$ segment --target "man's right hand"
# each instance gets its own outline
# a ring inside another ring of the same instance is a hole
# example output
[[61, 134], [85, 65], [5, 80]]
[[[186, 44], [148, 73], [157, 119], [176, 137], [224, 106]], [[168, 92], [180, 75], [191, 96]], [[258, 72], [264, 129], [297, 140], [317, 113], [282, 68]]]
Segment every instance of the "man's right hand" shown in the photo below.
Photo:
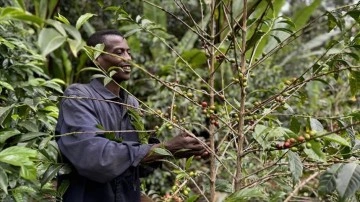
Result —
[[169, 150], [176, 158], [187, 158], [193, 156], [201, 157], [203, 158], [208, 156], [209, 154], [204, 145], [198, 140], [185, 133], [183, 133], [176, 136], [164, 143], [165, 149]]

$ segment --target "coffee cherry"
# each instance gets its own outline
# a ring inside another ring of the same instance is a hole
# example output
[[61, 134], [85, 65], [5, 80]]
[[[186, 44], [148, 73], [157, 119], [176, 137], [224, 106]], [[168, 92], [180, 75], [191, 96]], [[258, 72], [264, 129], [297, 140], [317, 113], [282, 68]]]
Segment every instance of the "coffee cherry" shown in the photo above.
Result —
[[291, 147], [291, 151], [295, 152], [299, 150], [298, 149], [297, 147]]
[[306, 147], [309, 148], [313, 147], [312, 146], [310, 142], [308, 142], [307, 144], [306, 142]]
[[296, 139], [295, 138], [291, 138], [289, 139], [290, 143], [295, 143], [296, 141]]
[[305, 140], [304, 136], [300, 136], [296, 139], [300, 142], [304, 142]]
[[291, 145], [291, 143], [289, 142], [285, 142], [284, 144], [284, 148], [289, 148]]
[[308, 133], [312, 136], [316, 135], [317, 131], [313, 130], [312, 130]]
[[307, 140], [311, 139], [311, 137], [309, 133], [305, 133], [304, 138], [305, 136], [306, 141]]
[[205, 108], [208, 106], [207, 102], [203, 101], [201, 104], [202, 107]]

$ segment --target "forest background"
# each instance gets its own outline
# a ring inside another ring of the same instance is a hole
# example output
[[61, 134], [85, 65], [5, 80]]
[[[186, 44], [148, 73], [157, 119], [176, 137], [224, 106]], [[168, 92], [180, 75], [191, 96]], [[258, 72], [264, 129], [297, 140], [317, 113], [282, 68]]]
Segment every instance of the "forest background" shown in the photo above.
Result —
[[110, 0], [85, 1], [55, 0], [2, 0], [0, 4], [0, 194], [2, 201], [50, 201], [62, 195], [68, 184], [64, 183], [56, 190], [55, 178], [57, 173], [69, 172], [70, 168], [58, 160], [59, 153], [54, 137], [54, 128], [57, 122], [58, 106], [64, 89], [72, 83], [85, 82], [94, 77], [103, 78], [105, 83], [110, 81], [112, 72], [104, 72], [90, 66], [87, 60], [95, 58], [102, 50], [100, 45], [96, 49], [85, 46], [84, 40], [97, 29], [119, 29], [127, 39], [132, 52], [134, 62], [131, 80], [122, 86], [138, 98], [141, 104], [143, 129], [163, 140], [175, 135], [182, 129], [199, 136], [205, 136], [210, 143], [211, 157], [207, 160], [175, 159], [164, 149], [155, 151], [168, 157], [163, 160], [163, 168], [142, 181], [143, 192], [156, 201], [334, 201], [358, 201], [360, 184], [359, 148], [360, 100], [359, 92], [360, 84], [359, 52], [360, 48], [360, 6], [358, 1], [342, 0], [335, 1], [307, 0], [139, 0], [130, 1]]

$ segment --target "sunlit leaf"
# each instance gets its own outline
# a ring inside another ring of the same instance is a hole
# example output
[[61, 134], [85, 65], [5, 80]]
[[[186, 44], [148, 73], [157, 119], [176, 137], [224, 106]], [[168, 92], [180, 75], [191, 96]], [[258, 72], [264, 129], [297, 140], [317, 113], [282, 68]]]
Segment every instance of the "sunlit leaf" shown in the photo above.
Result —
[[332, 134], [324, 136], [322, 138], [329, 141], [338, 143], [339, 144], [345, 146], [351, 147], [350, 143], [346, 140], [340, 136], [335, 134]]
[[165, 156], [172, 156], [172, 154], [168, 151], [166, 149], [160, 148], [154, 148], [152, 151], [158, 154]]
[[96, 14], [88, 13], [87, 13], [82, 15], [78, 18], [78, 19], [76, 23], [76, 29], [80, 29], [80, 27], [92, 17]]
[[0, 130], [0, 143], [5, 143], [5, 141], [9, 138], [14, 136], [20, 134], [20, 131], [16, 130], [17, 129], [8, 128], [6, 129]]
[[17, 166], [31, 165], [34, 163], [29, 159], [31, 158], [35, 158], [37, 155], [37, 151], [32, 149], [20, 146], [13, 146], [5, 149], [0, 152], [0, 162], [2, 162]]
[[0, 86], [4, 87], [9, 90], [14, 91], [14, 89], [12, 85], [4, 81], [0, 81]]
[[55, 20], [50, 19], [49, 18], [46, 22], [51, 25], [60, 33], [64, 36], [67, 36], [65, 29], [63, 28], [60, 22]]
[[311, 129], [316, 131], [318, 132], [322, 132], [324, 129], [323, 125], [318, 120], [314, 118], [310, 118], [310, 123]]
[[58, 16], [55, 16], [55, 20], [56, 19], [68, 25], [70, 25], [70, 23], [67, 18], [58, 13]]
[[82, 68], [79, 72], [79, 73], [82, 72], [87, 71], [91, 71], [103, 73], [104, 72], [100, 69], [96, 67], [86, 67]]
[[45, 28], [43, 29], [42, 29], [39, 35], [38, 42], [38, 44], [42, 52], [42, 55], [45, 56], [47, 55], [58, 48], [66, 41], [66, 37], [63, 36], [58, 32], [52, 28]]
[[302, 176], [303, 172], [303, 165], [301, 161], [300, 156], [296, 153], [288, 150], [287, 157], [288, 155], [289, 167], [291, 174], [292, 172], [293, 184], [295, 184], [299, 181], [301, 176]]
[[190, 167], [192, 163], [193, 157], [192, 155], [191, 157], [186, 160], [185, 170], [188, 170]]
[[26, 164], [26, 165], [21, 166], [20, 171], [20, 176], [24, 178], [24, 179], [31, 180], [36, 180], [37, 178], [37, 171], [35, 165], [31, 164], [31, 165]]

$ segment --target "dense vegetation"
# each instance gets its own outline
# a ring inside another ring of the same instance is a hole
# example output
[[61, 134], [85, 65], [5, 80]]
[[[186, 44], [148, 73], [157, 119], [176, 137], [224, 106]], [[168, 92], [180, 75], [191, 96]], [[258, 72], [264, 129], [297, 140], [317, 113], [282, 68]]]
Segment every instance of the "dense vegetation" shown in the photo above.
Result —
[[65, 87], [75, 82], [87, 82], [94, 74], [109, 82], [111, 72], [102, 72], [90, 67], [88, 61], [101, 51], [101, 46], [94, 50], [84, 45], [84, 41], [95, 30], [110, 28], [119, 29], [126, 37], [131, 48], [134, 60], [132, 78], [123, 86], [140, 100], [145, 128], [163, 141], [182, 130], [206, 137], [210, 144], [209, 150], [212, 154], [209, 160], [173, 159], [165, 149], [156, 151], [168, 156], [164, 161], [162, 170], [156, 170], [153, 175], [143, 180], [143, 191], [155, 200], [164, 201], [304, 201], [313, 199], [327, 201], [355, 201], [359, 200], [360, 176], [359, 154], [360, 144], [359, 130], [360, 118], [360, 62], [360, 3], [346, 0], [332, 2], [317, 0], [310, 1], [260, 0], [188, 0], [149, 0], [120, 3], [115, 0], [80, 1], [36, 0], [5, 0], [0, 3], [0, 195], [3, 201], [48, 201], [60, 196], [66, 188], [66, 182], [56, 191], [55, 177], [58, 172], [70, 172], [68, 166], [58, 162], [59, 153], [54, 137], [59, 102]]

